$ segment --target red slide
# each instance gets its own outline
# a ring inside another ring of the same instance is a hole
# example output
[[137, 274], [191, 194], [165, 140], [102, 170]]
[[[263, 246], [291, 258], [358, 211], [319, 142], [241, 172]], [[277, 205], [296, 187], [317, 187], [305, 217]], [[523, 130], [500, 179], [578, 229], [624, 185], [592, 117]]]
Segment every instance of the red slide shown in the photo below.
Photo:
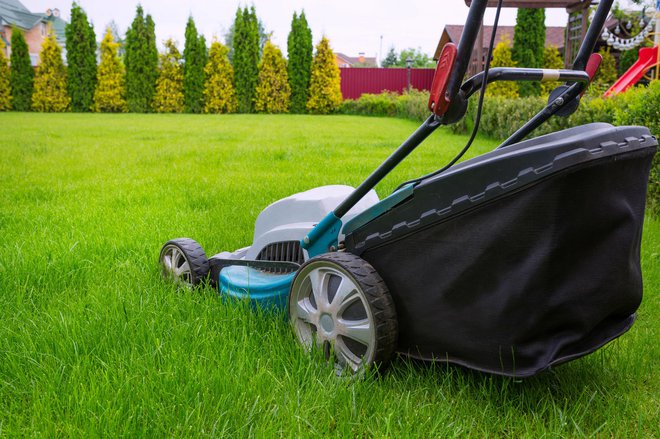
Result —
[[622, 75], [607, 91], [604, 95], [606, 97], [623, 92], [638, 82], [648, 70], [658, 63], [658, 47], [651, 48], [640, 48], [638, 60], [631, 66], [629, 70]]

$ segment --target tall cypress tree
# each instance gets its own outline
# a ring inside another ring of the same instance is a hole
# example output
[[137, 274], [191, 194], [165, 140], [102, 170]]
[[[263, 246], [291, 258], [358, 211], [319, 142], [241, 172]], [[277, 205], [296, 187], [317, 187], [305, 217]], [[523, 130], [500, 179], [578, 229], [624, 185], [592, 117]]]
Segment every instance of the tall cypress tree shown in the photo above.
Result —
[[287, 44], [288, 58], [288, 74], [291, 91], [291, 112], [296, 113], [304, 113], [309, 95], [309, 87], [311, 76], [311, 68], [313, 56], [313, 50], [312, 33], [308, 24], [303, 10], [299, 16], [294, 12]]
[[68, 71], [68, 91], [71, 98], [71, 110], [77, 112], [85, 112], [91, 110], [96, 82], [96, 37], [93, 26], [89, 23], [86, 13], [78, 4], [74, 2], [71, 11], [71, 21], [65, 28]]
[[150, 112], [158, 73], [158, 54], [155, 39], [155, 26], [150, 14], [145, 19], [142, 7], [138, 5], [135, 19], [126, 34], [125, 55], [126, 79], [126, 93], [129, 111], [134, 112]]
[[205, 76], [204, 69], [207, 61], [206, 46], [205, 40], [203, 36], [199, 36], [192, 16], [188, 20], [185, 33], [185, 45], [183, 54], [184, 60], [184, 65], [183, 69], [184, 75], [183, 83], [184, 91], [185, 111], [191, 113], [202, 113], [204, 106], [204, 98], [203, 94], [204, 90]]
[[239, 108], [239, 112], [248, 113], [254, 111], [254, 100], [258, 78], [258, 71], [260, 47], [259, 27], [254, 6], [249, 9], [246, 6], [242, 11], [238, 8], [234, 24], [234, 35], [233, 39], [234, 51], [233, 61], [235, 76], [235, 85]]
[[34, 71], [31, 64], [28, 47], [22, 32], [17, 27], [12, 28], [11, 47], [12, 49], [10, 58], [11, 68], [10, 78], [12, 101], [12, 106], [15, 111], [30, 111], [34, 84]]
[[[544, 63], [544, 52], [546, 36], [545, 19], [545, 10], [541, 8], [532, 9], [520, 8], [518, 10], [514, 34], [513, 57], [519, 67], [536, 68], [541, 68]], [[526, 81], [519, 84], [520, 96], [528, 96], [539, 95], [541, 90], [540, 83], [535, 82]]]

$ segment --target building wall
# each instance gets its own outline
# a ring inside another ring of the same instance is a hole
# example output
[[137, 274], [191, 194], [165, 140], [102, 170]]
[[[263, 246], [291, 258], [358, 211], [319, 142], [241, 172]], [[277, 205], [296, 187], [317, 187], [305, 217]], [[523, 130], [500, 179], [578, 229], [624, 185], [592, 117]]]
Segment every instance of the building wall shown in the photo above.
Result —
[[[48, 34], [48, 27], [47, 23], [41, 22], [40, 23], [28, 31], [23, 31], [26, 42], [28, 46], [32, 64], [36, 66], [39, 61], [39, 56], [43, 42]], [[4, 26], [3, 33], [6, 40], [10, 42], [12, 35], [12, 26]], [[12, 53], [10, 47], [5, 47], [5, 55], [8, 59]]]

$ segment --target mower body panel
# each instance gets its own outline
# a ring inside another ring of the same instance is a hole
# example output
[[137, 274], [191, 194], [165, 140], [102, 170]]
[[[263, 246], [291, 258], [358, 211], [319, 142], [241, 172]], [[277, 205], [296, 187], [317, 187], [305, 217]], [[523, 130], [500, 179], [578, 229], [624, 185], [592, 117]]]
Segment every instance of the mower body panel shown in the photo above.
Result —
[[[338, 205], [354, 191], [353, 187], [342, 185], [330, 185], [314, 188], [279, 200], [266, 207], [259, 215], [256, 220], [253, 243], [246, 253], [245, 258], [249, 260], [256, 260], [262, 250], [272, 243], [292, 241], [300, 241], [324, 218]], [[379, 202], [376, 192], [372, 190], [352, 209], [348, 212], [345, 218], [348, 220]]]

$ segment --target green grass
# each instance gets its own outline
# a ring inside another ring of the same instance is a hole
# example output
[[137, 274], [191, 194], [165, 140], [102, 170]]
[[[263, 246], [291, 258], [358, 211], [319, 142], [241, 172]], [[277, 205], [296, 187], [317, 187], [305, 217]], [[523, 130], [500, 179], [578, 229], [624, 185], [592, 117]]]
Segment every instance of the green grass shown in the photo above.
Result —
[[[491, 436], [568, 437], [658, 437], [660, 387], [658, 329], [660, 278], [660, 221], [646, 218], [643, 249], [645, 297], [631, 332], [592, 355], [520, 382], [442, 365], [423, 365], [398, 359], [384, 376], [352, 380], [340, 379], [320, 360], [300, 351], [284, 319], [224, 304], [213, 291], [179, 292], [161, 280], [157, 263], [160, 246], [171, 237], [189, 236], [199, 241], [208, 253], [250, 245], [255, 217], [267, 204], [292, 193], [325, 184], [357, 184], [416, 127], [409, 121], [354, 117], [260, 116], [53, 115], [9, 113], [0, 116], [0, 437], [236, 436], [435, 437]], [[461, 147], [466, 137], [436, 134], [377, 188], [382, 197], [401, 181], [438, 167]], [[494, 147], [496, 142], [479, 140], [471, 155]]]

